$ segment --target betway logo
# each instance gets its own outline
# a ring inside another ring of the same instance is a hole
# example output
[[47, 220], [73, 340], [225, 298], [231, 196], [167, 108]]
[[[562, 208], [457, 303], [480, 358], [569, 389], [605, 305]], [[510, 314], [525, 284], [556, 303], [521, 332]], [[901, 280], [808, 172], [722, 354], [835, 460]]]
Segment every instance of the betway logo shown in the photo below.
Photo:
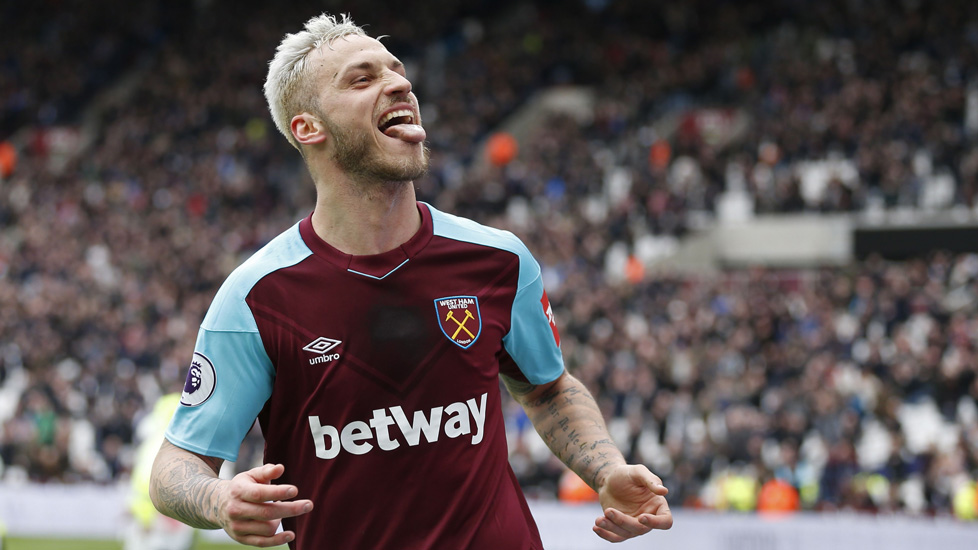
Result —
[[373, 410], [369, 421], [352, 421], [339, 430], [335, 426], [321, 424], [319, 416], [309, 416], [308, 420], [318, 459], [335, 459], [342, 449], [354, 455], [361, 455], [369, 452], [376, 446], [385, 451], [390, 451], [399, 447], [402, 442], [392, 437], [390, 426], [396, 425], [407, 445], [412, 447], [420, 444], [423, 436], [426, 443], [435, 443], [443, 430], [449, 439], [472, 434], [471, 445], [479, 444], [483, 438], [487, 392], [480, 395], [481, 403], [477, 403], [475, 398], [453, 403], [444, 407], [436, 407], [427, 412], [415, 410], [410, 419], [400, 406]]

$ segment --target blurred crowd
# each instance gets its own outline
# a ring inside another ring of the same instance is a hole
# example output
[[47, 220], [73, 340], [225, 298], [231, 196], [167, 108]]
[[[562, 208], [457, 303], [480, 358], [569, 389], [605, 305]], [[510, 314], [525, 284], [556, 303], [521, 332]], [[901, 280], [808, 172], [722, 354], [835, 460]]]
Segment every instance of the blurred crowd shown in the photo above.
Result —
[[[673, 506], [751, 509], [751, 501], [733, 489], [780, 478], [796, 488], [805, 508], [949, 513], [955, 493], [978, 476], [978, 255], [939, 253], [902, 263], [876, 257], [842, 268], [725, 270], [710, 274], [672, 273], [636, 259], [653, 238], [677, 238], [716, 217], [718, 201], [729, 192], [747, 192], [753, 212], [863, 212], [877, 208], [975, 208], [977, 161], [978, 8], [969, 2], [685, 2], [656, 7], [629, 1], [428, 1], [393, 11], [377, 0], [326, 2], [319, 10], [350, 13], [404, 60], [420, 100], [432, 152], [431, 170], [417, 185], [420, 198], [440, 208], [515, 231], [539, 258], [556, 316], [567, 365], [595, 394], [627, 459], [648, 464], [670, 486]], [[313, 188], [298, 156], [272, 126], [261, 91], [267, 64], [280, 38], [318, 11], [305, 5], [221, 1], [143, 2], [137, 15], [125, 1], [51, 2], [0, 6], [0, 20], [25, 22], [0, 38], [0, 141], [17, 139], [17, 169], [0, 177], [0, 476], [7, 480], [111, 483], [130, 475], [136, 425], [161, 394], [181, 389], [200, 320], [219, 285], [234, 266], [313, 208]], [[540, 89], [586, 86], [595, 93], [589, 112], [549, 116], [522, 135], [516, 159], [495, 165], [482, 157], [482, 141]], [[513, 402], [506, 400], [513, 468], [529, 494], [553, 499], [562, 472]], [[261, 435], [250, 435], [239, 463], [242, 468], [261, 458]], [[125, 100], [99, 103], [97, 93], [109, 88]], [[52, 140], [67, 127], [75, 141]]]

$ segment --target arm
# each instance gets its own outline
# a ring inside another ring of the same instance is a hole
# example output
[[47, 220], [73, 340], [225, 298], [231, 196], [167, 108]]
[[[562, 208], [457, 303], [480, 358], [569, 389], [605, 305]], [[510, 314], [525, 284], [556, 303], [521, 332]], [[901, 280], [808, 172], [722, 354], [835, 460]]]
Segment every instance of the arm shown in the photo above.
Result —
[[594, 532], [613, 543], [646, 533], [653, 529], [669, 529], [672, 525], [672, 516], [664, 496], [668, 491], [662, 484], [660, 479], [642, 465], [628, 465], [609, 435], [601, 413], [594, 399], [583, 384], [565, 371], [558, 379], [550, 383], [538, 386], [503, 375], [501, 376], [509, 391], [523, 407], [535, 428], [555, 455], [597, 492], [605, 514], [595, 521]]
[[262, 547], [282, 545], [294, 539], [295, 534], [289, 530], [276, 534], [282, 518], [300, 515], [313, 509], [311, 501], [307, 500], [283, 502], [297, 495], [297, 487], [290, 485], [271, 485], [271, 481], [280, 477], [284, 471], [283, 465], [264, 465], [239, 474], [231, 480], [219, 479], [218, 474], [223, 460], [190, 452], [164, 440], [154, 463], [150, 481], [150, 498], [161, 513], [197, 528], [210, 529], [222, 528], [235, 540], [243, 544]]

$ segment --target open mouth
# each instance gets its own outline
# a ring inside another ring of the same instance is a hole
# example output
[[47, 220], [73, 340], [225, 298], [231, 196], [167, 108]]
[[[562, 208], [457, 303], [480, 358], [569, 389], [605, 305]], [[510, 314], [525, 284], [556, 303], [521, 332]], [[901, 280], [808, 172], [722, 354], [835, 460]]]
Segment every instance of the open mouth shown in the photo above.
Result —
[[389, 130], [396, 126], [404, 124], [415, 124], [415, 119], [413, 111], [406, 109], [400, 109], [388, 113], [381, 118], [378, 125], [378, 129], [387, 136]]
[[377, 126], [378, 130], [386, 136], [406, 143], [415, 144], [421, 143], [426, 139], [426, 134], [420, 123], [420, 118], [415, 110], [409, 107], [395, 108], [381, 117]]

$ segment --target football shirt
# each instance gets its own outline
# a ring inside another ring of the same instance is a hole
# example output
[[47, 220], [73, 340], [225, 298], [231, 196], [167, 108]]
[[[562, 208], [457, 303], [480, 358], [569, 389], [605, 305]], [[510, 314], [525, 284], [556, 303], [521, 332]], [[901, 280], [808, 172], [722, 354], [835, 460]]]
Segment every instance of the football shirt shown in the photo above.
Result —
[[536, 261], [514, 234], [489, 228], [418, 203], [423, 227], [402, 246], [380, 255], [350, 256], [320, 240], [307, 217], [268, 244], [230, 275], [219, 291], [202, 323], [181, 403], [166, 436], [175, 445], [205, 455], [235, 460], [242, 440], [257, 417], [265, 438], [265, 463], [284, 463], [286, 474], [277, 482], [297, 485], [300, 496], [316, 503], [312, 513], [283, 520], [284, 527], [297, 533], [292, 549], [359, 548], [542, 549], [538, 532], [508, 461], [498, 373], [539, 384], [553, 381], [563, 373], [559, 341]]

